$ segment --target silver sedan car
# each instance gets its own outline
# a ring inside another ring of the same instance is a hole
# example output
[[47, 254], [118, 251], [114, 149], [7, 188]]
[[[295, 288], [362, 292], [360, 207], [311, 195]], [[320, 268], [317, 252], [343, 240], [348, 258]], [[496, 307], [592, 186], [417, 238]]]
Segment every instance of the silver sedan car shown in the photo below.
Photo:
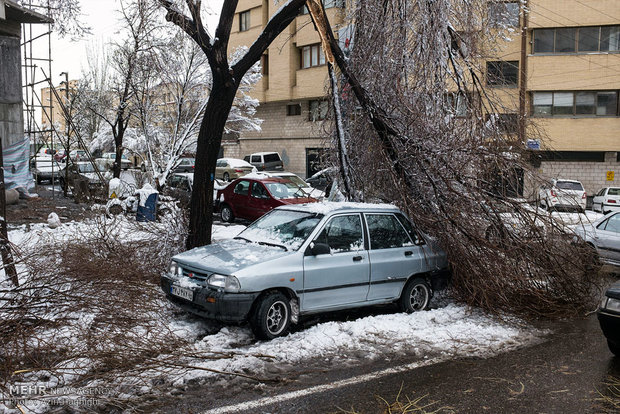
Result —
[[614, 265], [620, 266], [620, 212], [613, 212], [588, 225], [578, 226], [575, 229], [575, 233], [587, 243], [595, 247], [599, 257], [603, 262]]
[[419, 232], [404, 214], [394, 206], [344, 203], [315, 203], [278, 207], [255, 222], [233, 239], [197, 248], [174, 256], [169, 271], [161, 277], [161, 287], [168, 299], [190, 312], [207, 318], [229, 323], [249, 322], [256, 336], [263, 339], [270, 339], [285, 334], [291, 323], [297, 323], [303, 315], [397, 302], [402, 311], [411, 312], [428, 308], [433, 289], [444, 283], [448, 264], [444, 253], [431, 238]]

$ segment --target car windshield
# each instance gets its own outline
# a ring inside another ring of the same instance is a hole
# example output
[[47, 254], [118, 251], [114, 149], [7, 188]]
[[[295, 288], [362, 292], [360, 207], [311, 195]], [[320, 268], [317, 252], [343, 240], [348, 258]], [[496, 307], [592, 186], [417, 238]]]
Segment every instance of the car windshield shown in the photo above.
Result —
[[294, 175], [292, 176], [283, 176], [283, 178], [284, 178], [291, 181], [292, 182], [296, 185], [300, 187], [308, 187], [308, 184], [303, 180], [299, 177]]
[[559, 189], [566, 190], [571, 190], [582, 191], [583, 189], [582, 185], [578, 182], [564, 181], [557, 181], [555, 186]]
[[95, 170], [92, 164], [81, 164], [78, 166], [79, 172], [86, 173], [90, 173], [95, 172]]
[[322, 214], [283, 210], [273, 210], [253, 223], [236, 237], [260, 244], [273, 245], [290, 250], [297, 250], [309, 236], [321, 220], [323, 216]]
[[280, 183], [280, 182], [268, 182], [264, 183], [267, 188], [272, 196], [277, 199], [283, 199], [299, 197], [304, 196], [303, 191], [300, 190], [299, 186], [291, 182]]

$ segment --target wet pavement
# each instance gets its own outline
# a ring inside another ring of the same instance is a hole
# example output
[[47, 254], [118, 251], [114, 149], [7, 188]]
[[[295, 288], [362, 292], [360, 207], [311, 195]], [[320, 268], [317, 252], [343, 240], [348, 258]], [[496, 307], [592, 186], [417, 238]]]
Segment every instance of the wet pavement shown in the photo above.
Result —
[[[422, 397], [420, 405], [435, 403], [426, 408], [427, 412], [458, 413], [606, 413], [618, 412], [605, 403], [599, 393], [610, 394], [605, 382], [612, 376], [620, 381], [620, 358], [614, 358], [608, 349], [594, 314], [584, 318], [548, 323], [541, 327], [552, 330], [546, 341], [537, 345], [485, 359], [460, 359], [411, 369], [388, 375], [373, 377], [373, 372], [396, 366], [416, 363], [414, 359], [379, 361], [359, 367], [336, 367], [309, 370], [303, 369], [288, 383], [256, 385], [235, 381], [219, 385], [189, 386], [172, 405], [166, 404], [157, 408], [159, 412], [192, 413], [208, 412], [219, 407], [221, 412], [276, 413], [340, 413], [344, 412], [375, 413], [387, 412], [386, 402], [413, 400]], [[342, 385], [343, 380], [369, 373], [367, 381]], [[319, 387], [316, 392], [299, 396], [295, 394], [314, 387]], [[246, 406], [242, 404], [262, 399], [260, 406]], [[234, 405], [239, 405], [234, 409], [224, 409]]]

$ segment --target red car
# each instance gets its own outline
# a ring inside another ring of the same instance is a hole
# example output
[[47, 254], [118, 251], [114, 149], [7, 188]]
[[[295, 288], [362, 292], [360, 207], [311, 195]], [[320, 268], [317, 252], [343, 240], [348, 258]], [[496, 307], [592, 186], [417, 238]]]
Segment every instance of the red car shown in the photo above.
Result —
[[279, 206], [289, 204], [301, 204], [319, 201], [306, 196], [299, 186], [286, 179], [272, 177], [258, 178], [250, 178], [246, 176], [232, 181], [228, 186], [218, 191], [217, 196], [219, 203], [221, 219], [225, 222], [233, 222], [236, 217], [254, 221], [266, 213]]

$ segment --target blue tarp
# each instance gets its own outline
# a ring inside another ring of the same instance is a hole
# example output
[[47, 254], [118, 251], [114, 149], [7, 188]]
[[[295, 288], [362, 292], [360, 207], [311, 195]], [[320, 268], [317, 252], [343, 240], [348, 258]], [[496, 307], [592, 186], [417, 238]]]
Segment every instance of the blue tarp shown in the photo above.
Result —
[[29, 167], [30, 142], [27, 137], [23, 140], [3, 148], [4, 173], [6, 189], [19, 188], [27, 189], [33, 186], [33, 179]]

